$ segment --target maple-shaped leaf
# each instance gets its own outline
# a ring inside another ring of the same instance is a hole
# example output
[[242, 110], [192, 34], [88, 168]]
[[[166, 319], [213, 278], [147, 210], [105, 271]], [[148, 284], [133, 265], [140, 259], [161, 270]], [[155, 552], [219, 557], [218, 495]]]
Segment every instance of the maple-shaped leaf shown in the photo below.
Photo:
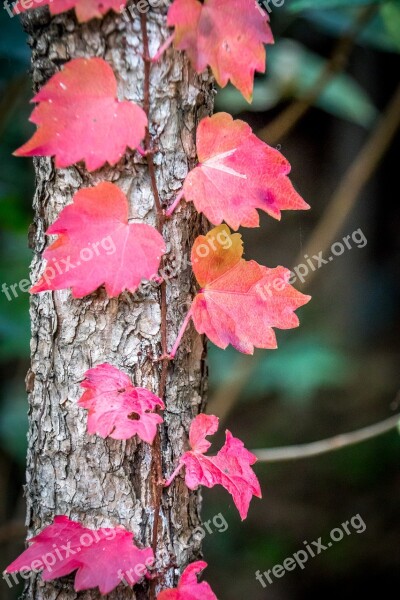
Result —
[[82, 23], [91, 19], [101, 19], [108, 11], [112, 10], [119, 13], [124, 7], [127, 0], [35, 0], [26, 6], [24, 1], [19, 0], [14, 5], [14, 13], [18, 15], [28, 10], [42, 6], [48, 6], [52, 15], [59, 15], [59, 14], [75, 8], [76, 15], [79, 22]]
[[208, 565], [203, 561], [198, 561], [193, 563], [192, 563], [184, 570], [178, 584], [177, 588], [173, 588], [162, 591], [157, 597], [157, 600], [218, 600], [207, 582], [198, 583], [198, 576]]
[[128, 202], [124, 193], [115, 184], [103, 182], [94, 187], [83, 189], [77, 192], [72, 203], [63, 209], [55, 222], [47, 231], [47, 235], [58, 234], [58, 238], [42, 255], [47, 261], [45, 271], [39, 280], [31, 289], [31, 293], [72, 288], [73, 297], [82, 297], [92, 292], [104, 284], [109, 297], [117, 296], [126, 289], [133, 293], [138, 287], [143, 279], [150, 279], [155, 276], [159, 267], [161, 256], [165, 251], [165, 244], [162, 237], [155, 228], [146, 224], [128, 223]]
[[266, 57], [264, 45], [273, 43], [273, 36], [268, 22], [269, 18], [267, 14], [257, 8], [255, 0], [205, 0], [203, 4], [197, 0], [175, 0], [168, 11], [168, 25], [175, 28], [174, 44], [177, 49], [186, 51], [195, 70], [201, 74], [209, 64], [219, 85], [224, 88], [230, 79], [232, 84], [237, 87], [249, 102], [252, 98], [255, 71], [264, 72]]
[[240, 226], [256, 227], [260, 224], [257, 209], [261, 209], [276, 219], [281, 219], [281, 210], [302, 210], [310, 208], [296, 191], [288, 177], [291, 169], [290, 164], [278, 150], [267, 145], [254, 135], [249, 125], [240, 120], [234, 120], [228, 113], [218, 113], [211, 117], [207, 117], [200, 122], [197, 133], [197, 152], [200, 164], [189, 173], [184, 183], [183, 194], [187, 201], [193, 201], [198, 212], [203, 212], [209, 221], [218, 226], [224, 221], [236, 231]]
[[48, 526], [38, 535], [29, 540], [30, 546], [12, 563], [6, 568], [6, 574], [21, 571], [43, 571], [42, 576], [44, 581], [53, 580], [77, 571], [75, 579], [75, 590], [79, 591], [98, 587], [101, 594], [108, 594], [124, 580], [128, 585], [133, 585], [140, 581], [154, 561], [152, 548], [140, 549], [133, 544], [133, 534], [120, 527], [95, 530], [89, 529], [65, 516], [56, 516], [52, 525]]
[[84, 160], [88, 170], [93, 171], [107, 163], [114, 165], [121, 159], [127, 148], [136, 149], [144, 137], [148, 119], [142, 108], [129, 101], [117, 101], [117, 83], [113, 70], [107, 62], [100, 58], [83, 59], [79, 58], [68, 62], [62, 71], [53, 76], [34, 98], [33, 102], [39, 103], [32, 113], [30, 120], [37, 125], [38, 129], [30, 140], [15, 152], [15, 156], [55, 156], [56, 168], [63, 168]]
[[205, 334], [216, 345], [224, 349], [230, 344], [243, 353], [252, 354], [255, 348], [274, 349], [278, 346], [273, 328], [284, 329], [296, 328], [299, 324], [299, 320], [294, 311], [308, 302], [312, 297], [300, 293], [288, 283], [292, 273], [283, 267], [268, 268], [253, 261], [247, 261], [242, 258], [243, 246], [240, 234], [232, 234], [226, 225], [221, 225], [211, 230], [206, 236], [199, 236], [195, 241], [192, 249], [191, 260], [195, 276], [201, 288], [194, 300], [180, 331], [170, 356], [174, 357], [188, 323], [191, 318], [198, 333]]
[[259, 482], [251, 467], [257, 461], [256, 457], [245, 448], [242, 442], [227, 430], [225, 443], [216, 456], [208, 456], [204, 454], [211, 444], [206, 440], [206, 436], [212, 435], [218, 430], [219, 420], [216, 416], [200, 414], [193, 421], [190, 428], [189, 437], [191, 449], [182, 456], [177, 468], [165, 485], [169, 485], [184, 466], [186, 468], [185, 477], [185, 483], [189, 489], [196, 490], [200, 485], [210, 488], [218, 484], [222, 485], [230, 493], [242, 519], [246, 518], [250, 502], [253, 495], [261, 499], [261, 492]]
[[145, 442], [152, 444], [157, 433], [157, 425], [163, 422], [163, 418], [153, 411], [165, 408], [163, 401], [147, 389], [133, 386], [128, 376], [112, 365], [105, 363], [89, 370], [84, 375], [85, 379], [81, 384], [85, 391], [79, 401], [79, 405], [88, 410], [88, 434], [97, 434], [103, 438], [110, 437], [114, 439], [123, 440], [129, 439], [136, 435]]

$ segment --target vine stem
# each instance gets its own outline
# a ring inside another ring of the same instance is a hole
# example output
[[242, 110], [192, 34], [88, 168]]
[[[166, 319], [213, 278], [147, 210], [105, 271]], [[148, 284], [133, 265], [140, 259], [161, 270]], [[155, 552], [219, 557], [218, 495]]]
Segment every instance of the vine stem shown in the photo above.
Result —
[[184, 466], [185, 465], [181, 462], [180, 462], [177, 467], [168, 479], [164, 484], [164, 487], [169, 487], [173, 481], [177, 476], [180, 472]]
[[183, 187], [180, 192], [177, 195], [174, 201], [173, 202], [166, 211], [165, 214], [166, 217], [171, 217], [184, 195], [184, 192]]
[[182, 324], [178, 334], [177, 338], [171, 351], [168, 357], [169, 361], [175, 358], [178, 349], [181, 341], [190, 321], [192, 317], [192, 309], [190, 309], [187, 314]]
[[[145, 136], [145, 151], [157, 215], [157, 229], [162, 236], [165, 222], [165, 216], [159, 194], [153, 155], [152, 140], [149, 128], [151, 112], [150, 87], [150, 79], [152, 62], [149, 52], [149, 41], [147, 27], [147, 17], [145, 13], [141, 13], [141, 27], [143, 43], [144, 75], [144, 94], [143, 107], [148, 119], [148, 125]], [[152, 538], [152, 547], [155, 558], [157, 553], [159, 523], [163, 486], [163, 473], [160, 430], [158, 429], [153, 445], [152, 466], [152, 475], [154, 490], [154, 514]], [[161, 336], [162, 356], [166, 357], [168, 352], [167, 329], [167, 307], [166, 284], [164, 280], [160, 285], [161, 325]], [[161, 399], [165, 399], [169, 359], [164, 357], [161, 361], [161, 371], [158, 395]], [[150, 599], [155, 600], [156, 579], [150, 582]], [[165, 265], [164, 257], [161, 263], [162, 270]]]
[[175, 37], [175, 33], [172, 33], [160, 47], [155, 55], [151, 60], [151, 62], [157, 62], [165, 51], [171, 46]]

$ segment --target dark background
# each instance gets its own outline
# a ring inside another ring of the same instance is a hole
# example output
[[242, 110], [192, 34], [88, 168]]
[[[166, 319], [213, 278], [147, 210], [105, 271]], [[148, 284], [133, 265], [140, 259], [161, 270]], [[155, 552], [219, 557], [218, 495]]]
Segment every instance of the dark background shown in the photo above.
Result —
[[[314, 299], [300, 311], [301, 329], [278, 333], [279, 351], [255, 353], [254, 358], [210, 347], [210, 412], [221, 416], [221, 433], [226, 426], [250, 448], [270, 448], [314, 441], [367, 426], [400, 412], [399, 382], [399, 225], [398, 181], [400, 140], [399, 134], [387, 146], [378, 170], [367, 173], [368, 179], [342, 226], [316, 250], [329, 258], [331, 244], [360, 229], [369, 242], [362, 248], [354, 246], [314, 273], [304, 288]], [[303, 213], [285, 213], [280, 224], [263, 215], [260, 229], [242, 231], [247, 256], [271, 267], [281, 264], [292, 268], [304, 257], [310, 236], [324, 217], [345, 174], [375, 130], [399, 84], [400, 2], [396, 0], [377, 2], [373, 11], [364, 0], [287, 0], [281, 8], [273, 8], [271, 20], [277, 44], [268, 50], [268, 75], [257, 77], [254, 104], [250, 109], [233, 88], [227, 88], [217, 96], [217, 107], [247, 120], [258, 134], [280, 148], [292, 165], [292, 181], [313, 209]], [[400, 589], [399, 436], [395, 430], [379, 438], [316, 458], [255, 466], [263, 488], [263, 501], [253, 500], [247, 521], [242, 523], [228, 493], [217, 489], [204, 491], [204, 521], [221, 512], [229, 527], [222, 534], [212, 525], [204, 540], [205, 559], [210, 563], [205, 575], [219, 598], [234, 600], [303, 600], [358, 597], [368, 593], [385, 594], [385, 589]], [[30, 109], [29, 51], [19, 22], [0, 10], [0, 283], [14, 284], [27, 277], [31, 255], [26, 243], [35, 181], [31, 161], [10, 156], [34, 131], [28, 120]], [[29, 365], [29, 331], [28, 294], [21, 293], [10, 302], [0, 290], [0, 569], [4, 569], [24, 547], [24, 504], [23, 493], [27, 419], [24, 378]], [[340, 39], [361, 16], [365, 21], [350, 53], [347, 66], [333, 76], [302, 119], [285, 136], [279, 128], [274, 140], [269, 127], [281, 113], [312, 89]], [[329, 531], [359, 513], [366, 525], [365, 533], [353, 533], [319, 556], [263, 589], [255, 578], [255, 571], [267, 571], [303, 547], [303, 540], [329, 539]], [[11, 591], [0, 581], [0, 599], [17, 598], [17, 589]], [[222, 433], [215, 438], [215, 451], [223, 440]]]

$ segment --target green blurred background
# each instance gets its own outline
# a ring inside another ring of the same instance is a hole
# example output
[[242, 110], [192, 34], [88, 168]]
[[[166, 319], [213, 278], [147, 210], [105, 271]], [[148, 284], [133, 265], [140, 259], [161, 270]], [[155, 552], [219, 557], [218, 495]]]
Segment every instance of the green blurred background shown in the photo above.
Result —
[[[312, 207], [310, 213], [284, 214], [281, 224], [263, 215], [260, 229], [242, 231], [247, 256], [269, 266], [280, 264], [291, 267], [304, 261], [311, 235], [324, 220], [331, 224], [332, 241], [326, 235], [316, 251], [330, 257], [330, 245], [361, 229], [368, 242], [363, 248], [352, 242], [352, 248], [305, 279], [305, 288], [314, 301], [300, 311], [301, 329], [278, 333], [279, 351], [257, 352], [253, 358], [209, 347], [210, 393], [209, 411], [219, 415], [223, 423], [250, 448], [268, 448], [314, 441], [369, 425], [400, 412], [399, 341], [400, 208], [397, 177], [400, 135], [388, 140], [378, 169], [366, 169], [367, 183], [358, 194], [352, 194], [350, 179], [336, 213], [343, 214], [354, 199], [354, 205], [337, 229], [326, 215], [337, 204], [337, 188], [382, 118], [400, 80], [400, 1], [286, 0], [282, 7], [271, 6], [276, 45], [268, 49], [268, 74], [256, 78], [254, 104], [250, 107], [231, 86], [217, 95], [217, 107], [249, 122], [264, 140], [280, 147], [293, 166], [292, 181]], [[209, 566], [207, 577], [220, 599], [285, 600], [352, 598], [368, 593], [387, 594], [386, 589], [400, 589], [399, 436], [395, 429], [380, 438], [316, 458], [277, 464], [259, 464], [255, 467], [263, 488], [263, 501], [253, 500], [248, 519], [242, 524], [227, 492], [204, 490], [204, 521], [221, 512], [228, 526], [224, 533], [211, 524], [203, 544]], [[31, 90], [27, 39], [18, 21], [0, 11], [0, 227], [1, 235], [0, 284], [12, 285], [27, 277], [31, 255], [27, 242], [34, 183], [32, 161], [14, 158], [11, 154], [33, 132], [29, 122]], [[29, 332], [28, 293], [11, 300], [0, 290], [0, 553], [2, 570], [24, 546], [24, 504], [23, 493], [27, 419], [24, 378], [29, 365]], [[359, 513], [367, 526], [363, 534], [354, 533], [313, 560], [263, 588], [255, 577], [256, 570], [267, 571], [303, 547], [303, 541], [328, 537], [331, 529]], [[17, 598], [17, 590], [10, 591], [1, 580], [0, 599]], [[304, 107], [304, 115], [287, 131], [288, 117]], [[348, 61], [330, 61], [333, 54]], [[222, 433], [214, 442], [223, 442]]]

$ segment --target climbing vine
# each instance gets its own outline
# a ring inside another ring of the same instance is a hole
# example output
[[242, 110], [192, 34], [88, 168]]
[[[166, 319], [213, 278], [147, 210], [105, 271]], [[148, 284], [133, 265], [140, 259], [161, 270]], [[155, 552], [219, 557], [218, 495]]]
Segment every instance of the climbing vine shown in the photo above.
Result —
[[[252, 467], [257, 458], [227, 430], [225, 445], [214, 455], [207, 454], [211, 444], [206, 438], [217, 431], [219, 424], [217, 416], [200, 414], [192, 422], [189, 434], [190, 449], [178, 459], [174, 473], [164, 473], [160, 434], [169, 370], [189, 323], [222, 349], [231, 345], [241, 352], [252, 355], [254, 348], [274, 349], [277, 345], [274, 328], [289, 329], [299, 325], [295, 311], [310, 300], [290, 285], [290, 271], [281, 266], [270, 268], [243, 258], [243, 242], [238, 227], [258, 227], [260, 210], [279, 220], [282, 210], [302, 210], [310, 208], [289, 182], [290, 165], [280, 152], [258, 139], [247, 124], [222, 112], [201, 120], [197, 133], [198, 164], [188, 175], [174, 201], [167, 207], [158, 190], [154, 156], [158, 151], [150, 133], [152, 123], [150, 86], [151, 66], [172, 43], [177, 51], [186, 51], [194, 69], [200, 73], [209, 66], [221, 87], [230, 81], [251, 101], [255, 71], [265, 71], [265, 44], [273, 42], [268, 16], [258, 9], [252, 0], [173, 0], [166, 22], [174, 31], [155, 57], [150, 56], [146, 14], [140, 16], [143, 48], [144, 83], [142, 108], [132, 102], [117, 100], [117, 81], [110, 65], [101, 58], [73, 59], [48, 81], [33, 99], [37, 105], [30, 120], [38, 126], [32, 138], [15, 153], [19, 156], [54, 156], [57, 169], [83, 162], [89, 172], [118, 162], [129, 149], [139, 152], [147, 162], [156, 213], [156, 227], [130, 222], [128, 199], [117, 185], [105, 181], [78, 191], [46, 233], [58, 237], [44, 252], [46, 267], [30, 292], [70, 289], [75, 298], [83, 297], [104, 286], [109, 298], [127, 291], [134, 294], [144, 279], [158, 283], [161, 309], [161, 355], [153, 358], [154, 368], [160, 370], [159, 390], [134, 387], [128, 375], [107, 362], [80, 374], [83, 392], [78, 405], [87, 412], [87, 434], [123, 440], [135, 437], [152, 446], [151, 486], [154, 515], [151, 547], [139, 549], [133, 542], [133, 534], [120, 527], [92, 531], [62, 515], [31, 540], [28, 549], [6, 569], [10, 574], [27, 568], [41, 572], [46, 581], [77, 571], [74, 584], [77, 591], [97, 587], [102, 595], [110, 592], [122, 581], [133, 586], [145, 576], [150, 579], [150, 597], [155, 599], [158, 575], [156, 562], [162, 492], [184, 471], [185, 484], [190, 490], [221, 485], [230, 493], [242, 519], [246, 518], [252, 497], [261, 497], [260, 486]], [[167, 278], [158, 274], [166, 272], [168, 256], [163, 236], [168, 219], [173, 219], [184, 197], [216, 227], [196, 239], [191, 252], [191, 263], [199, 288], [172, 349], [168, 348], [167, 313]], [[80, 22], [102, 17], [108, 10], [121, 11], [126, 5], [119, 0], [43, 0], [35, 5], [48, 5], [53, 15], [74, 8]], [[186, 567], [176, 589], [160, 591], [157, 599], [216, 598], [209, 585], [196, 579], [207, 564], [199, 561]], [[18, 13], [26, 10], [19, 1], [13, 9]], [[101, 560], [102, 568], [90, 568]], [[56, 559], [44, 561], [43, 557], [52, 555]]]

